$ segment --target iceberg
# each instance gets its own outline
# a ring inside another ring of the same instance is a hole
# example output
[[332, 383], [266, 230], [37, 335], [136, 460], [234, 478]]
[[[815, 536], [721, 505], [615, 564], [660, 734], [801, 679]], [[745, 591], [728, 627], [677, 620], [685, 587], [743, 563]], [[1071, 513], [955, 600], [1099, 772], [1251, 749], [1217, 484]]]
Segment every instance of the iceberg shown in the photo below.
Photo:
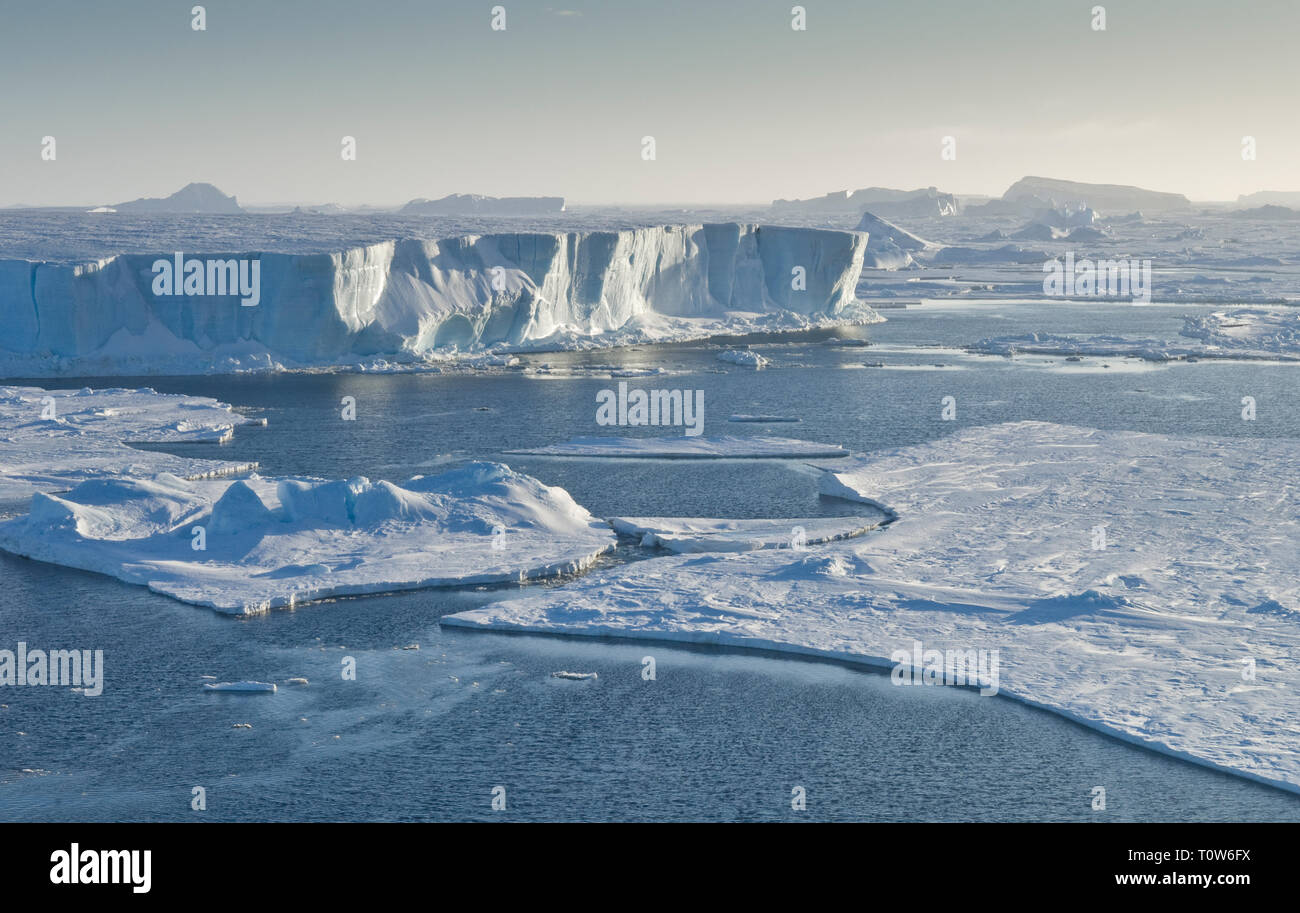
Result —
[[1083, 205], [1092, 209], [1123, 213], [1139, 209], [1153, 211], [1176, 210], [1191, 210], [1191, 202], [1182, 194], [1153, 191], [1127, 185], [1096, 184], [1032, 176], [1027, 176], [1015, 182], [1002, 196], [1002, 201], [1009, 203], [1023, 202], [1038, 207], [1044, 200], [1052, 207]]
[[868, 233], [867, 251], [864, 260], [864, 267], [889, 270], [902, 269], [913, 265], [913, 253], [930, 249], [937, 246], [868, 211], [864, 212], [855, 230]]
[[877, 532], [803, 553], [785, 549], [669, 556], [602, 570], [562, 587], [448, 616], [441, 623], [470, 629], [629, 638], [773, 650], [885, 668], [918, 640], [935, 649], [997, 649], [1000, 653], [1000, 694], [1044, 708], [1133, 743], [1300, 793], [1300, 752], [1294, 736], [1300, 698], [1300, 548], [1295, 537], [1297, 503], [1288, 482], [1300, 469], [1300, 443], [1284, 440], [1183, 438], [1022, 422], [962, 430], [944, 440], [865, 455], [823, 474], [822, 492], [882, 507], [897, 518]]
[[751, 350], [733, 350], [720, 351], [717, 356], [718, 360], [736, 365], [758, 369], [765, 367], [769, 364], [769, 360], [760, 354]]
[[422, 198], [411, 200], [399, 211], [405, 215], [497, 215], [508, 216], [537, 215], [559, 213], [565, 211], [565, 202], [563, 197], [512, 197], [500, 198], [475, 194], [453, 194], [437, 200]]
[[592, 517], [562, 489], [547, 486], [502, 464], [474, 462], [439, 476], [417, 476], [400, 485], [358, 477], [347, 481], [252, 477], [236, 481], [188, 481], [164, 474], [152, 479], [89, 480], [64, 495], [34, 494], [29, 514], [0, 524], [0, 549], [29, 558], [109, 575], [179, 600], [230, 614], [253, 614], [332, 597], [433, 587], [519, 582], [583, 570], [618, 541], [608, 525]]
[[226, 443], [239, 427], [263, 425], [265, 420], [249, 418], [234, 412], [231, 406], [209, 398], [160, 394], [149, 388], [55, 391], [32, 387], [0, 386], [0, 502], [27, 501], [34, 493], [65, 490], [89, 479], [151, 477], [162, 472], [189, 479], [208, 478], [250, 471], [258, 464], [193, 458], [137, 449], [130, 444]]
[[939, 191], [934, 187], [906, 191], [888, 188], [872, 187], [851, 191], [843, 191], [828, 193], [822, 197], [804, 200], [775, 200], [772, 205], [773, 212], [783, 215], [860, 214], [867, 210], [888, 218], [915, 218], [956, 215], [959, 207], [955, 195]]
[[234, 295], [155, 296], [153, 263], [175, 253], [122, 255], [81, 264], [0, 259], [0, 375], [194, 373], [353, 365], [377, 360], [416, 364], [474, 353], [563, 348], [694, 338], [758, 328], [802, 329], [819, 322], [857, 323], [881, 320], [854, 297], [868, 237], [856, 232], [728, 223], [585, 232], [473, 235], [446, 239], [389, 241], [323, 254], [185, 254], [202, 262], [257, 261], [259, 280], [258, 306], [244, 308]]

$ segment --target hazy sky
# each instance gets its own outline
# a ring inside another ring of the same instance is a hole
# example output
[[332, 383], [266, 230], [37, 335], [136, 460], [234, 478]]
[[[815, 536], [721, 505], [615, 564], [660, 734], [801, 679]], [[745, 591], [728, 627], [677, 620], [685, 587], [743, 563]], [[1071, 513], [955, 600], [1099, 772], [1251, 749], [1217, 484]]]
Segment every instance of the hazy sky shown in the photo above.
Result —
[[[366, 0], [211, 0], [204, 32], [191, 30], [191, 0], [0, 0], [0, 204], [90, 204], [169, 194], [190, 181], [210, 181], [247, 204], [294, 201], [389, 204], [455, 192], [565, 196], [573, 203], [740, 203], [877, 185], [997, 195], [1023, 174], [1147, 186], [1209, 201], [1262, 189], [1300, 191], [1300, 1], [1131, 0], [1106, 2], [1107, 31], [1091, 29], [1093, 2], [1054, 0], [805, 0], [807, 31], [792, 31], [790, 0]], [[508, 11], [505, 32], [490, 29], [491, 8], [499, 2]], [[357, 161], [340, 159], [345, 134], [357, 137]], [[40, 160], [44, 136], [56, 137], [57, 161]], [[939, 157], [943, 136], [956, 137], [956, 161]], [[640, 157], [645, 134], [656, 137], [656, 161]], [[1258, 159], [1242, 161], [1245, 135], [1256, 137]]]

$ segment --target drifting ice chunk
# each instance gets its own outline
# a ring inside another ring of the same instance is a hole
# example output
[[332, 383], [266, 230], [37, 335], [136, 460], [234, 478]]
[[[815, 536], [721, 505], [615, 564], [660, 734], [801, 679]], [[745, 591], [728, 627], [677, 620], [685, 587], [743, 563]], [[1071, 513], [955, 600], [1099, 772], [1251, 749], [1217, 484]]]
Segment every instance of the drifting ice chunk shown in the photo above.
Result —
[[584, 673], [565, 671], [557, 671], [552, 673], [552, 677], [570, 680], [593, 680], [598, 678], [598, 674], [594, 672], [590, 673]]
[[748, 350], [726, 350], [718, 353], [717, 358], [722, 361], [746, 367], [761, 368], [766, 366], [771, 362], [758, 353]]
[[204, 683], [203, 690], [211, 692], [260, 693], [274, 693], [278, 690], [274, 683], [269, 683], [253, 681], [239, 681], [236, 682]]

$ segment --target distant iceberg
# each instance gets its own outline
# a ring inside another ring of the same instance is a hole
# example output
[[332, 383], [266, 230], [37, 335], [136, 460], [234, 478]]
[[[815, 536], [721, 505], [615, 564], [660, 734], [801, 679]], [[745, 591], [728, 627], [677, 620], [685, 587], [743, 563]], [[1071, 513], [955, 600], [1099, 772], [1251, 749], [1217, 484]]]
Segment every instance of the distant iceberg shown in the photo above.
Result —
[[564, 197], [509, 197], [501, 198], [472, 194], [453, 194], [436, 200], [420, 198], [411, 200], [399, 212], [405, 215], [488, 215], [525, 216], [561, 213], [566, 209]]
[[717, 358], [721, 361], [741, 366], [760, 369], [769, 365], [769, 360], [760, 354], [748, 349], [741, 350], [729, 349], [718, 353]]

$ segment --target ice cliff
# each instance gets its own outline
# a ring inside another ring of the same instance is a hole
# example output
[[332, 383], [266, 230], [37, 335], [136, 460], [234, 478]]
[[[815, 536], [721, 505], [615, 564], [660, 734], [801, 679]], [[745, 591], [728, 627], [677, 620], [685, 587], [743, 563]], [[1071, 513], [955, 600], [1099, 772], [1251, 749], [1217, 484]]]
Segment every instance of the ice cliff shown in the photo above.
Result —
[[489, 349], [565, 347], [574, 342], [652, 341], [690, 333], [682, 328], [696, 320], [706, 334], [732, 326], [738, 313], [790, 317], [794, 322], [872, 314], [854, 298], [868, 237], [860, 232], [729, 224], [645, 228], [615, 232], [519, 233], [384, 242], [328, 254], [218, 254], [183, 251], [185, 257], [207, 260], [237, 258], [260, 260], [260, 304], [243, 308], [235, 295], [155, 296], [153, 264], [173, 253], [126, 254], [81, 265], [0, 259], [0, 375], [171, 373], [350, 364], [376, 357], [410, 361]]

